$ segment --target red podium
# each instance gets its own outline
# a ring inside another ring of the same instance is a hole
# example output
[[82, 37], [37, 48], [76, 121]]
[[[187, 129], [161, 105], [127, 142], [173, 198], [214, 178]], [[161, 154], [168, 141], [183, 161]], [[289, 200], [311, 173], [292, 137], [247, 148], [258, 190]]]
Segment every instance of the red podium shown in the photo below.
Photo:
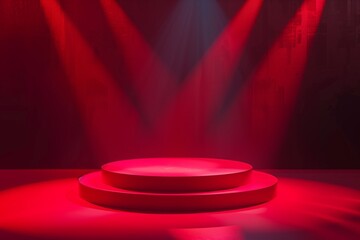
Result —
[[275, 194], [277, 179], [271, 175], [257, 171], [253, 171], [251, 165], [241, 162], [221, 159], [203, 158], [146, 158], [117, 161], [103, 165], [101, 171], [90, 173], [79, 178], [81, 196], [88, 201], [95, 204], [116, 209], [126, 209], [135, 211], [168, 212], [191, 212], [212, 211], [246, 207], [266, 202], [272, 199]]

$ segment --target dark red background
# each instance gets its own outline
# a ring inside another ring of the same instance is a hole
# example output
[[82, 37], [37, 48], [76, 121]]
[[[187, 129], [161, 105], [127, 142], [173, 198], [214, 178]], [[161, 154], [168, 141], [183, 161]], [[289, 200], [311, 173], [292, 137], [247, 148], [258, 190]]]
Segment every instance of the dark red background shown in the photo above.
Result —
[[[238, 149], [240, 144], [241, 123], [231, 119], [242, 114], [234, 105], [235, 100], [251, 72], [255, 71], [285, 27], [304, 1], [298, 0], [276, 0], [264, 1], [245, 45], [245, 49], [238, 62], [235, 74], [231, 77], [229, 86], [218, 103], [220, 107], [213, 112], [213, 119], [206, 119], [206, 127], [199, 127], [202, 121], [191, 121], [194, 99], [187, 98], [179, 105], [175, 105], [171, 111], [178, 112], [173, 117], [162, 119], [159, 106], [147, 105], [142, 102], [144, 92], [157, 91], [165, 106], [171, 101], [171, 96], [161, 95], [168, 90], [146, 83], [142, 92], [138, 91], [125, 67], [127, 59], [115, 50], [117, 43], [99, 2], [94, 0], [59, 0], [61, 8], [91, 48], [99, 62], [103, 64], [126, 99], [123, 105], [126, 109], [130, 102], [137, 119], [124, 115], [118, 123], [120, 126], [110, 152], [104, 158], [96, 154], [91, 141], [68, 76], [58, 53], [52, 33], [40, 2], [31, 0], [0, 0], [0, 168], [70, 168], [79, 167], [84, 168], [97, 167], [102, 163], [118, 159], [143, 157], [188, 156], [219, 157], [247, 161], [258, 167], [293, 168], [360, 168], [360, 1], [327, 0], [309, 52], [297, 99], [292, 112], [289, 127], [279, 147], [271, 158], [262, 160], [244, 159], [244, 154]], [[199, 50], [191, 34], [185, 45], [188, 52], [198, 51], [195, 55], [185, 55], [181, 60], [181, 67], [169, 64], [171, 56], [158, 52], [158, 40], [165, 23], [178, 3], [176, 0], [123, 0], [117, 1], [141, 35], [173, 75], [180, 92], [188, 74], [227, 25], [220, 25], [207, 38]], [[237, 0], [217, 0], [228, 22], [235, 17], [244, 2]], [[94, 80], [90, 79], [83, 87], [89, 100], [98, 103], [99, 97], [108, 93]], [[168, 46], [177, 46], [179, 39], [168, 38]], [[270, 97], [274, 92], [275, 88], [263, 86]], [[283, 42], [285, 47], [292, 42], [284, 37]], [[115, 111], [105, 103], [102, 107]], [[190, 81], [188, 88], [193, 88]]]

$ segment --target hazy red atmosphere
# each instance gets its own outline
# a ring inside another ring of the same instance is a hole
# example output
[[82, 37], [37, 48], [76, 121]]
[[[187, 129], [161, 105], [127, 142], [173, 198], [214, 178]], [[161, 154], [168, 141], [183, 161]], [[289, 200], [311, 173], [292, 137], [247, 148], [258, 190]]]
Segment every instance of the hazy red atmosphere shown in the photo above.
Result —
[[0, 0], [0, 240], [50, 239], [193, 240], [205, 239], [218, 240], [356, 240], [360, 237], [360, 0]]
[[0, 0], [0, 155], [2, 168], [91, 168], [113, 160], [144, 157], [215, 157], [246, 161], [259, 168], [346, 168], [359, 167], [360, 151], [360, 106], [360, 68], [359, 1], [296, 0], [286, 1], [277, 0], [267, 1], [204, 0], [100, 1], [62, 0], [56, 1]]

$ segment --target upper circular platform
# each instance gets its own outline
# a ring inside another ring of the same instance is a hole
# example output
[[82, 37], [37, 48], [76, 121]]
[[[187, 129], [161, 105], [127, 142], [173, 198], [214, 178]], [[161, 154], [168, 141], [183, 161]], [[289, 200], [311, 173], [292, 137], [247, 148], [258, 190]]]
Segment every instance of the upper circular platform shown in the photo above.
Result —
[[188, 192], [209, 191], [233, 188], [237, 187], [245, 182], [253, 167], [246, 163], [235, 161], [221, 159], [207, 158], [145, 158], [143, 159], [137, 159], [123, 160], [109, 163], [102, 166], [102, 174], [105, 182], [115, 187], [132, 190], [150, 192]]

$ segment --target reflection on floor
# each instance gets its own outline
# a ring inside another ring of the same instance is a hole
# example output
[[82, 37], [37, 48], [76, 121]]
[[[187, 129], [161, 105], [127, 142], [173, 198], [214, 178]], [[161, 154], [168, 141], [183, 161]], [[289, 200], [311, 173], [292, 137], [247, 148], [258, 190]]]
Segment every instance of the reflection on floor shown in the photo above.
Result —
[[0, 177], [0, 239], [217, 239], [223, 239], [227, 240], [236, 239], [360, 239], [360, 170], [275, 170], [267, 171], [279, 177], [277, 196], [272, 201], [258, 206], [235, 210], [200, 213], [174, 214], [159, 214], [123, 211], [104, 208], [88, 203], [79, 197], [77, 177], [88, 170], [0, 170]]

